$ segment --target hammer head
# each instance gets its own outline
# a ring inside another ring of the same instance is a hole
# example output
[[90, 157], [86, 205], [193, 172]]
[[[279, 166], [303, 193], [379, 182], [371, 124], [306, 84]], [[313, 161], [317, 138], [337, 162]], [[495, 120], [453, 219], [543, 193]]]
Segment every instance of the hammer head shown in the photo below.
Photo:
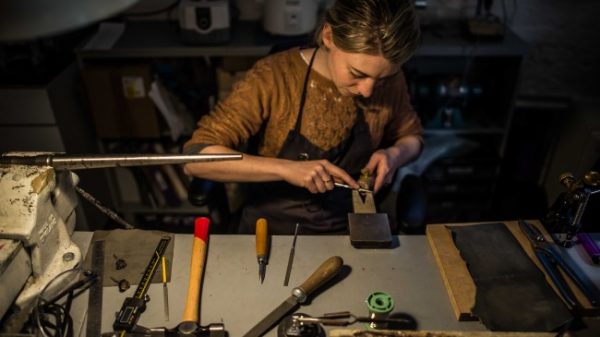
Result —
[[175, 328], [168, 333], [168, 337], [227, 337], [227, 332], [224, 327], [224, 324], [218, 323], [213, 323], [206, 326], [200, 326], [197, 322], [189, 321], [184, 321]]

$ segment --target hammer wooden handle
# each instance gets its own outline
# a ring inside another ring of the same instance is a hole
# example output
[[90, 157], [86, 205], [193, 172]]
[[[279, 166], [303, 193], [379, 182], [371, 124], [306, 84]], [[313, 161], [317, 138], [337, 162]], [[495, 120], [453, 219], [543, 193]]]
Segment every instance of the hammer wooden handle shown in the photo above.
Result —
[[198, 322], [199, 324], [199, 312], [201, 288], [202, 279], [204, 268], [206, 253], [210, 219], [205, 217], [196, 218], [195, 224], [190, 273], [187, 298], [183, 316], [183, 322], [189, 321]]

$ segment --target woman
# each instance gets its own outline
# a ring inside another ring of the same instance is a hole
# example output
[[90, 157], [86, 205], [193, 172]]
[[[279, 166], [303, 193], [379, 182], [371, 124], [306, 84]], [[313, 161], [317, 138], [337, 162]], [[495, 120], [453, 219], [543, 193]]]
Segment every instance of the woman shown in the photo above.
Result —
[[356, 179], [363, 168], [374, 176], [374, 192], [390, 182], [397, 168], [415, 159], [422, 149], [421, 124], [411, 106], [401, 67], [413, 54], [418, 42], [419, 29], [412, 1], [392, 0], [337, 0], [327, 12], [316, 36], [317, 48], [293, 49], [269, 56], [257, 62], [235, 86], [230, 96], [218, 103], [213, 112], [200, 120], [196, 131], [184, 147], [186, 153], [231, 153], [255, 134], [261, 136], [256, 155], [244, 154], [243, 160], [195, 164], [187, 164], [184, 169], [187, 174], [208, 179], [227, 182], [251, 182], [252, 192], [241, 217], [240, 232], [252, 232], [256, 218], [266, 217], [272, 234], [291, 234], [297, 222], [302, 223], [302, 233], [346, 233], [347, 213], [352, 211], [350, 190], [335, 188], [334, 182], [340, 182], [358, 188]]

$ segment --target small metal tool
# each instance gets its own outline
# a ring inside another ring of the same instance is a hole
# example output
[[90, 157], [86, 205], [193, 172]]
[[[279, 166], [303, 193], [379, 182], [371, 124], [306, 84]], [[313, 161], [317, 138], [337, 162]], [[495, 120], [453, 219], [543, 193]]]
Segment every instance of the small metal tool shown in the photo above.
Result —
[[75, 191], [80, 195], [87, 201], [97, 208], [100, 211], [111, 219], [120, 224], [127, 229], [131, 229], [136, 228], [129, 223], [115, 212], [109, 208], [105, 206], [97, 199], [89, 193], [78, 186], [74, 186]]
[[266, 266], [268, 262], [268, 231], [267, 220], [263, 218], [259, 218], [256, 222], [256, 249], [257, 259], [259, 267], [259, 280], [262, 285], [265, 275], [266, 270]]
[[169, 321], [169, 306], [168, 295], [167, 278], [166, 258], [165, 258], [164, 254], [161, 259], [162, 264], [161, 265], [162, 271], [163, 293], [164, 310], [165, 318], [166, 321]]
[[289, 256], [284, 282], [284, 286], [288, 286], [291, 273], [291, 270], [293, 262], [295, 252], [295, 248], [297, 237], [299, 227], [300, 223], [296, 223], [294, 235], [292, 245]]
[[294, 320], [300, 323], [318, 323], [330, 326], [345, 326], [357, 323], [369, 323], [386, 324], [391, 323], [403, 325], [410, 324], [410, 320], [402, 318], [381, 318], [360, 316], [356, 316], [349, 312], [340, 312], [338, 313], [327, 313], [320, 317], [311, 317], [299, 315], [295, 315]]
[[573, 281], [594, 307], [600, 305], [600, 292], [593, 283], [582, 271], [575, 269], [575, 266], [567, 263], [553, 245], [545, 239], [541, 231], [533, 225], [519, 219], [518, 223], [521, 230], [530, 242], [536, 256], [559, 291], [568, 305], [572, 308], [579, 305], [573, 293], [558, 269], [561, 268]]
[[590, 198], [593, 194], [600, 193], [600, 172], [594, 171], [589, 171], [581, 178], [577, 180], [571, 172], [563, 173], [559, 179], [561, 184], [565, 186], [567, 190], [559, 195], [546, 215], [541, 220], [545, 227], [552, 235], [554, 240], [560, 245], [568, 248], [572, 246], [573, 240], [582, 227], [581, 220], [585, 212]]
[[355, 190], [359, 192], [360, 193], [373, 193], [373, 191], [365, 188], [353, 188], [350, 186], [346, 184], [334, 182], [336, 183], [333, 184], [337, 187], [345, 188], [346, 189]]
[[123, 292], [127, 291], [130, 287], [130, 282], [125, 279], [123, 279], [119, 280], [113, 277], [110, 277], [111, 280], [117, 284], [119, 291], [119, 292]]
[[146, 295], [151, 282], [161, 258], [164, 254], [171, 239], [170, 237], [163, 237], [159, 242], [144, 272], [133, 297], [126, 298], [113, 324], [113, 329], [116, 331], [121, 331], [120, 335], [123, 336], [125, 333], [134, 329], [141, 315], [146, 309], [147, 296]]

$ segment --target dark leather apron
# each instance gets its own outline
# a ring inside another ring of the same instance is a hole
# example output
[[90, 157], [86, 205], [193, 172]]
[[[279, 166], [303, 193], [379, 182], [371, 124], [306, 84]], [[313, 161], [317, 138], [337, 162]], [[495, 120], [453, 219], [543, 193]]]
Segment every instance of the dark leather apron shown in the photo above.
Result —
[[[347, 214], [352, 211], [352, 202], [350, 190], [340, 188], [336, 188], [329, 192], [313, 194], [304, 188], [297, 187], [284, 181], [250, 184], [250, 192], [249, 199], [243, 211], [239, 228], [241, 233], [254, 233], [256, 220], [261, 217], [266, 218], [268, 222], [270, 234], [293, 234], [296, 222], [301, 224], [300, 233], [305, 234], [317, 234], [321, 233], [336, 234], [347, 234]], [[362, 109], [358, 108], [357, 112], [356, 121], [349, 135], [337, 146], [327, 151], [322, 151], [309, 140], [300, 133], [302, 116], [311, 69], [318, 48], [313, 54], [309, 63], [302, 90], [298, 116], [294, 129], [289, 132], [277, 158], [293, 160], [311, 160], [326, 159], [345, 170], [356, 179], [360, 174], [360, 170], [365, 166], [374, 150], [366, 121]]]

